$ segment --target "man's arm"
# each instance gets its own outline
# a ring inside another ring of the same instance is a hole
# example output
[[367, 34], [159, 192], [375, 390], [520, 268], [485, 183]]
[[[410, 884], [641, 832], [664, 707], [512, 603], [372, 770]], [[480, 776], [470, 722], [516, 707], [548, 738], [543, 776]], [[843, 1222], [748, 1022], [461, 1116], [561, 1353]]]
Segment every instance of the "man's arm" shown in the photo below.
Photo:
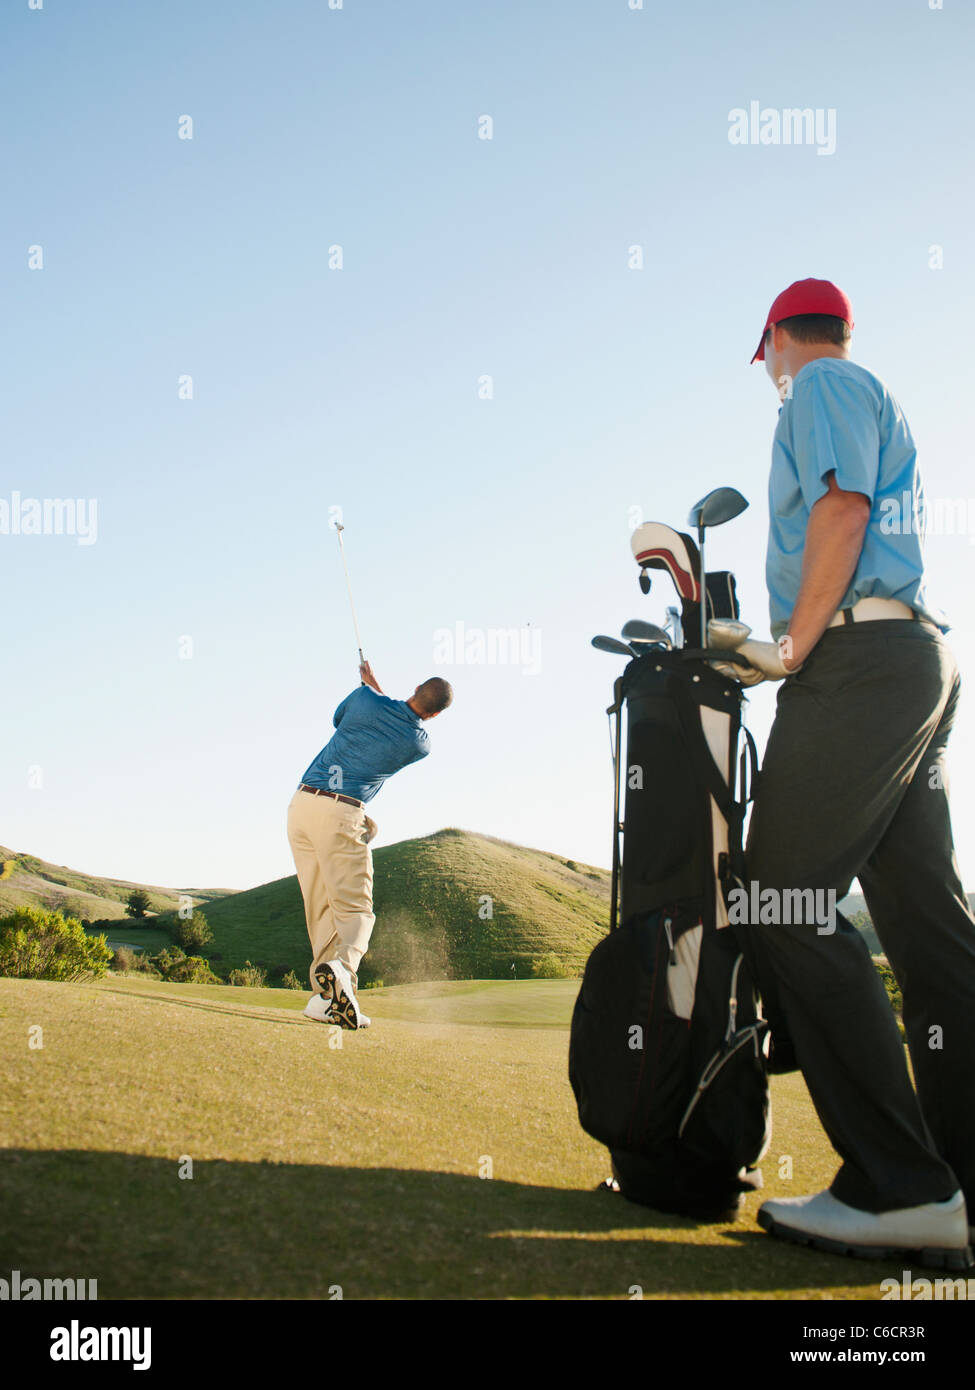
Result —
[[786, 670], [792, 670], [804, 662], [835, 614], [856, 570], [871, 512], [871, 499], [863, 493], [842, 490], [837, 486], [835, 472], [825, 475], [829, 491], [812, 506], [807, 524], [799, 594], [789, 624], [788, 636], [793, 643], [789, 659], [782, 659]]

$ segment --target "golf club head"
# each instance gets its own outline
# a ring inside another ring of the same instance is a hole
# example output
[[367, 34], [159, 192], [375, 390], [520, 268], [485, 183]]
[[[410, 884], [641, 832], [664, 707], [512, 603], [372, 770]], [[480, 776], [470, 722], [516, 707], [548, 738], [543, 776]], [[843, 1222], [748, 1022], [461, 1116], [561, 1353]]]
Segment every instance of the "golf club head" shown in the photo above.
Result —
[[670, 634], [664, 629], [656, 625], [642, 620], [634, 619], [626, 622], [621, 630], [621, 637], [633, 643], [639, 642], [646, 643], [663, 643], [669, 646], [673, 643]]
[[648, 522], [635, 529], [631, 538], [632, 553], [642, 569], [662, 569], [669, 573], [682, 600], [700, 602], [701, 578], [700, 555], [693, 538], [658, 522]]
[[607, 635], [596, 635], [591, 640], [591, 645], [598, 650], [635, 657], [638, 653], [627, 643]]
[[691, 510], [687, 523], [701, 530], [722, 524], [736, 517], [748, 507], [749, 503], [737, 489], [729, 487], [719, 487], [706, 494]]

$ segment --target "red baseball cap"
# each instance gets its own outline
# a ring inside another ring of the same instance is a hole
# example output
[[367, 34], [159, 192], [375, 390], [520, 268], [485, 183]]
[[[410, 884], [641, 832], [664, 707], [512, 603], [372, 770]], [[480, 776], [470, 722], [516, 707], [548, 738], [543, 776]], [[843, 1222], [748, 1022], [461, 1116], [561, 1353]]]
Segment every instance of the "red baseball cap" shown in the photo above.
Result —
[[852, 330], [854, 323], [851, 303], [845, 293], [830, 281], [808, 278], [793, 283], [776, 298], [771, 306], [758, 348], [750, 362], [764, 361], [764, 340], [769, 327], [791, 316], [816, 314], [834, 316], [845, 320]]

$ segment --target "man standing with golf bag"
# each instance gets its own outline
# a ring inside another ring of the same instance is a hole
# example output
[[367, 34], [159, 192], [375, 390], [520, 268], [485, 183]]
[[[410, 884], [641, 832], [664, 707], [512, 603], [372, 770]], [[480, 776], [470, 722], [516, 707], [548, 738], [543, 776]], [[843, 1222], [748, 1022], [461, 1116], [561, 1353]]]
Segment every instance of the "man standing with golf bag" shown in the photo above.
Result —
[[958, 667], [942, 635], [948, 623], [926, 596], [921, 545], [924, 505], [913, 440], [903, 414], [881, 381], [848, 358], [853, 312], [844, 293], [827, 281], [805, 280], [791, 286], [773, 302], [757, 352], [783, 399], [773, 443], [767, 566], [772, 636], [779, 641], [781, 686], [747, 841], [747, 874], [765, 902], [810, 889], [835, 904], [858, 876], [877, 933], [903, 992], [903, 1014], [918, 1090], [914, 1093], [893, 1011], [862, 936], [838, 913], [797, 925], [775, 912], [751, 916], [749, 932], [770, 998], [775, 997], [821, 1122], [843, 1163], [827, 1192], [765, 1201], [757, 1219], [773, 1235], [843, 1253], [884, 1255], [905, 1251], [921, 1263], [956, 1270], [971, 1266], [969, 1216], [975, 1215], [975, 923], [957, 874], [943, 761], [959, 698]]
[[378, 827], [364, 810], [388, 777], [429, 753], [429, 738], [422, 724], [450, 705], [453, 691], [446, 681], [436, 676], [420, 684], [408, 701], [393, 700], [382, 693], [366, 661], [360, 667], [363, 684], [340, 703], [333, 716], [334, 735], [306, 770], [288, 809], [288, 835], [301, 889], [313, 959], [309, 975], [315, 992], [304, 1012], [311, 1019], [353, 1029], [369, 1026], [371, 1020], [360, 1012], [357, 997], [357, 967], [367, 949], [375, 920], [372, 910], [373, 863], [370, 846]]

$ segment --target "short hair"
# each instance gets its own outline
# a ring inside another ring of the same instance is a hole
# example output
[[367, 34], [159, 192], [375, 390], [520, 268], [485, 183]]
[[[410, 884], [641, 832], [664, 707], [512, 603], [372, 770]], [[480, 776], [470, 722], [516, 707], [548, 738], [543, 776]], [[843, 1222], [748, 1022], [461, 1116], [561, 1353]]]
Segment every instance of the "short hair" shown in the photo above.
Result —
[[452, 688], [447, 681], [439, 677], [434, 677], [428, 679], [418, 686], [415, 695], [416, 701], [422, 713], [430, 715], [441, 712], [451, 704], [453, 696]]
[[[836, 316], [819, 314], [794, 315], [779, 321], [775, 326], [784, 328], [795, 341], [810, 344], [828, 344], [836, 346], [844, 346], [850, 342], [852, 334], [849, 322]], [[768, 343], [769, 328], [764, 341]]]

